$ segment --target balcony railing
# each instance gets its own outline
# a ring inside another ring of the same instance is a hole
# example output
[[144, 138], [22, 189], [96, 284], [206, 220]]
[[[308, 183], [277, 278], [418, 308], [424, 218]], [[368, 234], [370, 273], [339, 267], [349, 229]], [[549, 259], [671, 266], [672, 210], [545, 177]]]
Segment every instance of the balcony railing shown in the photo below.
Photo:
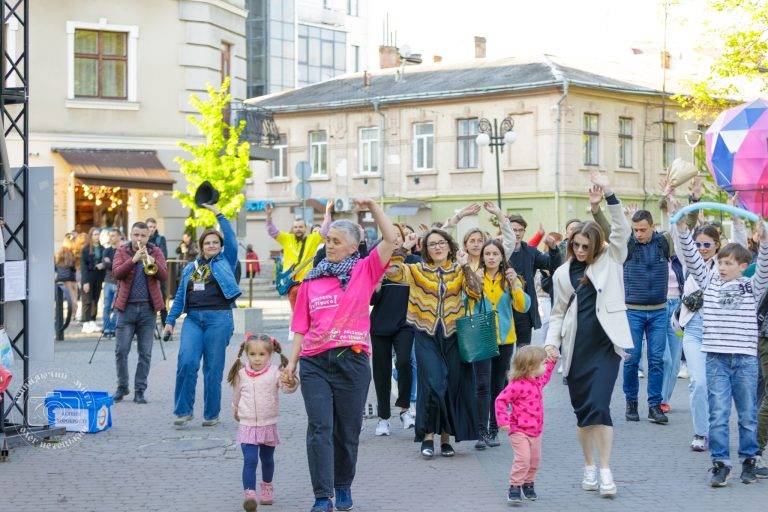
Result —
[[240, 121], [244, 120], [246, 124], [240, 139], [247, 141], [253, 145], [264, 147], [270, 147], [278, 143], [279, 139], [279, 133], [270, 110], [260, 107], [246, 104], [240, 101], [234, 101], [230, 103], [229, 114], [230, 123], [233, 127], [239, 125]]

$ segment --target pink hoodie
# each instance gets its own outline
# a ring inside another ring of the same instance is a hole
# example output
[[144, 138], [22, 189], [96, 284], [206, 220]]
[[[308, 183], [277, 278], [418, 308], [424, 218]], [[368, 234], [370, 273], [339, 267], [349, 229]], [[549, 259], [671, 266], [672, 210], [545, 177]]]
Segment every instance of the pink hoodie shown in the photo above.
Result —
[[280, 372], [277, 366], [271, 365], [265, 372], [253, 377], [248, 375], [245, 368], [241, 368], [238, 374], [238, 378], [234, 385], [232, 403], [233, 412], [239, 416], [241, 425], [262, 427], [276, 424], [279, 414], [279, 406], [278, 387], [286, 393], [294, 393], [298, 387], [298, 379], [293, 387], [288, 387], [280, 381]]
[[[498, 426], [509, 426], [509, 434], [519, 432], [531, 437], [537, 437], [541, 435], [543, 428], [543, 404], [542, 389], [549, 381], [555, 365], [554, 361], [548, 360], [546, 364], [546, 372], [538, 377], [512, 380], [498, 396], [495, 402], [496, 417]], [[510, 405], [512, 408], [511, 412], [507, 411]]]

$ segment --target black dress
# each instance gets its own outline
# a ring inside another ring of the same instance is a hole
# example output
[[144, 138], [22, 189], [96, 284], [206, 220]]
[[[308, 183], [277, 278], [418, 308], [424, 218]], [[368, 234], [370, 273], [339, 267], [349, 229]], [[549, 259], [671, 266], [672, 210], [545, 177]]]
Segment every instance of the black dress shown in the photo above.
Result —
[[596, 300], [597, 294], [593, 285], [589, 280], [581, 286], [581, 280], [584, 275], [586, 264], [573, 260], [570, 266], [570, 278], [572, 286], [577, 290], [577, 302], [578, 308], [577, 327], [567, 382], [571, 401], [579, 427], [594, 425], [612, 426], [610, 411], [610, 401], [619, 369], [621, 358], [615, 351], [613, 344], [601, 325], [596, 314]]

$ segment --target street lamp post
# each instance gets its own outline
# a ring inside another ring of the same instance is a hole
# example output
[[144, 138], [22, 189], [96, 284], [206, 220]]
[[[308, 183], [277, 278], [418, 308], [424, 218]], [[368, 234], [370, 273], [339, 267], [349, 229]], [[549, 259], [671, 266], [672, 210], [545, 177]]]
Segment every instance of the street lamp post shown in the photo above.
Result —
[[497, 202], [500, 209], [502, 205], [501, 198], [500, 165], [500, 153], [502, 153], [506, 144], [511, 144], [515, 141], [517, 136], [513, 129], [514, 127], [514, 121], [510, 116], [506, 116], [500, 123], [494, 118], [492, 122], [485, 118], [481, 118], [478, 122], [478, 135], [475, 142], [482, 147], [488, 146], [491, 152], [495, 153], [496, 165], [497, 189]]

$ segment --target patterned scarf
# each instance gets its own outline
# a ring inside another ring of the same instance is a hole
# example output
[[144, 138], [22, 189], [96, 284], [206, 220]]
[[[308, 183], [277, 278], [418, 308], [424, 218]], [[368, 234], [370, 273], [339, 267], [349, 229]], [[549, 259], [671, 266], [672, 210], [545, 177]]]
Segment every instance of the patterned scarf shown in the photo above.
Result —
[[307, 273], [304, 280], [308, 280], [317, 279], [323, 277], [338, 277], [342, 289], [346, 290], [353, 269], [360, 258], [359, 253], [355, 252], [340, 262], [335, 263], [329, 262], [325, 257], [320, 263]]

